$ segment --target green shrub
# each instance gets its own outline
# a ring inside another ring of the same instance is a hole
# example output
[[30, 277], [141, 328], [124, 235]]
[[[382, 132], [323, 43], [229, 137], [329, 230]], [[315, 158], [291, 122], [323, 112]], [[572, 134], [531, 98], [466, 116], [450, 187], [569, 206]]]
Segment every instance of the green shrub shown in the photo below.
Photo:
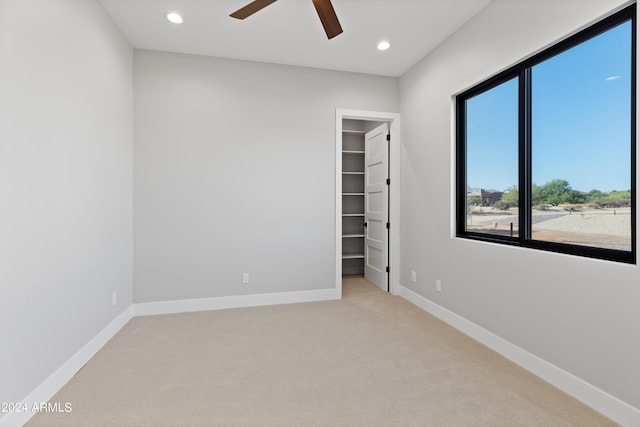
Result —
[[517, 206], [517, 205], [511, 202], [503, 201], [505, 200], [501, 200], [497, 202], [492, 206], [496, 209], [503, 210], [507, 210], [513, 207]]

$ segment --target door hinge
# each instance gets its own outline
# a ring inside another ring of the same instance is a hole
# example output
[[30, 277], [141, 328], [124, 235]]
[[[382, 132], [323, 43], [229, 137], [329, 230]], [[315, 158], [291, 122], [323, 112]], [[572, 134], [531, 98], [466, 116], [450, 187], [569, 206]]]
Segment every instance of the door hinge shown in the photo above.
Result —
[[365, 227], [367, 227], [368, 223], [367, 225], [367, 222], [364, 222], [363, 225]]
[[386, 272], [389, 273], [390, 271], [390, 269], [388, 265], [386, 268]]
[[390, 224], [388, 221], [386, 224], [386, 228], [389, 229], [390, 229]]
[[387, 178], [386, 181], [386, 185], [390, 185], [390, 178]]
[[387, 141], [390, 142], [390, 133], [388, 133], [386, 137]]

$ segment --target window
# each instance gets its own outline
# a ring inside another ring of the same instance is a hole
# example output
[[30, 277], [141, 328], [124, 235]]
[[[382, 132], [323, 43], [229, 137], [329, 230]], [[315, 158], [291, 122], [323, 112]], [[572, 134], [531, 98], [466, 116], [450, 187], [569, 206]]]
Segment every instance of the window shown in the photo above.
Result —
[[457, 236], [629, 263], [636, 263], [635, 177], [635, 4], [457, 96], [456, 100], [457, 146]]

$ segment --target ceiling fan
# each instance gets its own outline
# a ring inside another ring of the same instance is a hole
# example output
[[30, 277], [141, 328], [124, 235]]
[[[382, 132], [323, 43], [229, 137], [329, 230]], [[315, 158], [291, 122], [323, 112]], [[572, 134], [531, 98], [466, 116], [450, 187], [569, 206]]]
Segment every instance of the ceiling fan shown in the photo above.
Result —
[[[342, 33], [343, 31], [331, 2], [331, 0], [312, 0], [321, 22], [325, 30], [328, 40]], [[278, 0], [255, 0], [229, 15], [232, 17], [243, 20]]]

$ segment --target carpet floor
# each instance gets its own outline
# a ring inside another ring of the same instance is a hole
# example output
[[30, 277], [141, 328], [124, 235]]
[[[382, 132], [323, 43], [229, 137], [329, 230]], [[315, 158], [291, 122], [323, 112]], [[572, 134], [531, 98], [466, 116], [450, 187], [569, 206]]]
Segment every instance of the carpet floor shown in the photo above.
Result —
[[358, 276], [344, 279], [343, 300], [133, 318], [70, 382], [53, 397], [51, 403], [71, 404], [72, 410], [66, 413], [37, 413], [27, 426], [257, 426], [262, 427], [319, 426], [607, 426], [615, 423], [401, 298], [382, 291]]

